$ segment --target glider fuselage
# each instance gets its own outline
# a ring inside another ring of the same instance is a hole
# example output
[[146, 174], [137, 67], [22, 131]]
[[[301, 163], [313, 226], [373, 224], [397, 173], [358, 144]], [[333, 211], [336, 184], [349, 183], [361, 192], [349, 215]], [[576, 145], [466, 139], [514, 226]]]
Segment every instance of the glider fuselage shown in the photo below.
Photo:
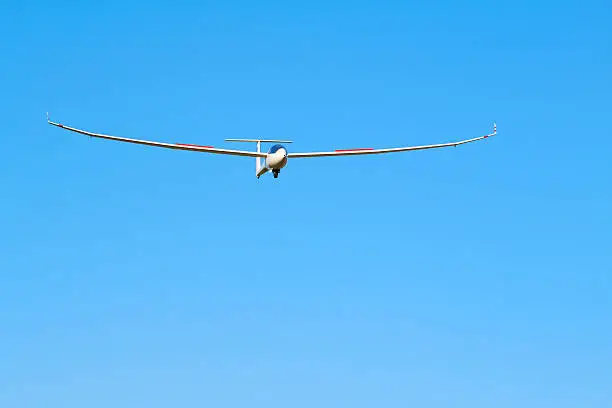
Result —
[[269, 150], [265, 159], [265, 165], [260, 167], [258, 164], [257, 175], [258, 179], [262, 175], [269, 171], [273, 172], [275, 179], [280, 171], [280, 170], [286, 166], [288, 160], [287, 155], [287, 149], [283, 145], [279, 144], [274, 144]]

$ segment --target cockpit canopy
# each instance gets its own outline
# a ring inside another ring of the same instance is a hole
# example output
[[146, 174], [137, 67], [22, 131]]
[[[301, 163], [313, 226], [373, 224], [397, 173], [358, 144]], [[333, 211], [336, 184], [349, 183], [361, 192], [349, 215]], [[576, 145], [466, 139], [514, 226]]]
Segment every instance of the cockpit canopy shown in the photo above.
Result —
[[269, 149], [269, 153], [271, 154], [275, 153], [280, 149], [286, 149], [283, 145], [279, 144], [275, 144]]

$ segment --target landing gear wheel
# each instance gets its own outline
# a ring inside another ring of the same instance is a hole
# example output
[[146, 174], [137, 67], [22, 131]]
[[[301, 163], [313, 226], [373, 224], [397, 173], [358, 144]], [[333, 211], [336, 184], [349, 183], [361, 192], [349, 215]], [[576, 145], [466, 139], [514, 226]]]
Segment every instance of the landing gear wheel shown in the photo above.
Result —
[[274, 178], [278, 178], [278, 177], [280, 170], [273, 170], [273, 174]]

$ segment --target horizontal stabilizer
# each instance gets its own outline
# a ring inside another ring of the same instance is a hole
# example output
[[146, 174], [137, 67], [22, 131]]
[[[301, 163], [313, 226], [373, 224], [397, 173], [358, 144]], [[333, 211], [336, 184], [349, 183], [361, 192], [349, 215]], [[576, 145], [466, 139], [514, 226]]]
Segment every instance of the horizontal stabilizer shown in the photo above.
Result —
[[230, 142], [251, 142], [258, 143], [256, 142], [269, 143], [292, 143], [292, 141], [284, 140], [264, 139], [225, 139], [225, 141]]

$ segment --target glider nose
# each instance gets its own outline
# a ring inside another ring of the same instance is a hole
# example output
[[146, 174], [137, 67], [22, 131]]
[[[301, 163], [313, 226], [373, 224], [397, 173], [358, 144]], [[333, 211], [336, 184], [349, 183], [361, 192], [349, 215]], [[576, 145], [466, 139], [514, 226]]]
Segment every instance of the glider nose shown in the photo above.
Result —
[[278, 165], [282, 167], [283, 167], [286, 165], [287, 161], [287, 151], [284, 149], [280, 149], [283, 150], [278, 152], [282, 154], [282, 156], [280, 156], [278, 161], [279, 161]]
[[281, 161], [285, 160], [287, 157], [287, 151], [285, 148], [281, 148], [275, 154], [278, 160]]
[[279, 149], [278, 151], [268, 156], [267, 162], [268, 162], [269, 167], [274, 168], [281, 168], [285, 166], [287, 161], [287, 153], [285, 149]]

